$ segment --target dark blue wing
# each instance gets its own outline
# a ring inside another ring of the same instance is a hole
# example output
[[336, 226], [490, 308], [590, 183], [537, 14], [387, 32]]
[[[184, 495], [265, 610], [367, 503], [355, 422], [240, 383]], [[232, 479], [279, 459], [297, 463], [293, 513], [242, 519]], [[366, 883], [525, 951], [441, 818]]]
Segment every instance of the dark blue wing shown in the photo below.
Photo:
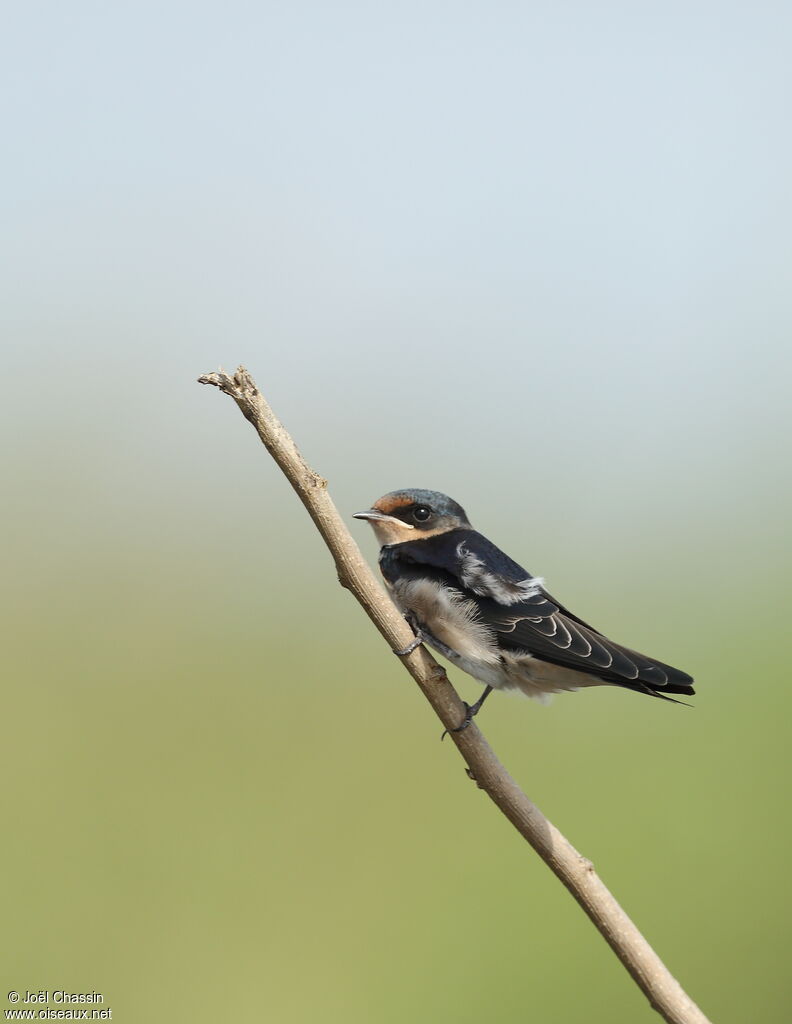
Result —
[[545, 591], [542, 580], [535, 578], [479, 533], [466, 529], [458, 529], [424, 539], [406, 542], [383, 549], [380, 562], [384, 576], [392, 581], [399, 576], [417, 574], [433, 577], [461, 591], [476, 604], [480, 618], [493, 629], [502, 650], [528, 653], [545, 660], [594, 675], [606, 681], [650, 692], [692, 694], [692, 678], [684, 672], [615, 643], [569, 611]]

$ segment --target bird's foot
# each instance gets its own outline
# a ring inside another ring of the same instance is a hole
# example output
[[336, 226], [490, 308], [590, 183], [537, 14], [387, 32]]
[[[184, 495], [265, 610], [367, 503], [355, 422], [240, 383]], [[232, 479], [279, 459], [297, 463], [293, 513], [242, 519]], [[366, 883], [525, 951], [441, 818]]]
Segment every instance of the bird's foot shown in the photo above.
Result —
[[449, 732], [454, 733], [458, 733], [463, 731], [468, 728], [474, 718], [478, 713], [489, 695], [492, 691], [492, 687], [487, 686], [481, 697], [473, 705], [469, 705], [467, 702], [463, 702], [465, 710], [465, 717], [460, 725], [449, 730], [445, 730], [441, 737], [441, 742]]
[[393, 652], [396, 656], [403, 657], [409, 655], [421, 645], [424, 643], [425, 637], [420, 628], [417, 628], [415, 638], [405, 647], [401, 649], [394, 649]]
[[409, 611], [404, 614], [405, 620], [412, 629], [415, 634], [414, 640], [403, 649], [394, 649], [393, 653], [400, 657], [404, 657], [412, 653], [419, 646], [424, 643], [426, 638], [415, 616]]
[[471, 724], [476, 712], [472, 709], [476, 706], [470, 706], [467, 702], [463, 702], [465, 710], [465, 716], [462, 722], [459, 726], [444, 731], [441, 740], [449, 733], [459, 733], [464, 731]]

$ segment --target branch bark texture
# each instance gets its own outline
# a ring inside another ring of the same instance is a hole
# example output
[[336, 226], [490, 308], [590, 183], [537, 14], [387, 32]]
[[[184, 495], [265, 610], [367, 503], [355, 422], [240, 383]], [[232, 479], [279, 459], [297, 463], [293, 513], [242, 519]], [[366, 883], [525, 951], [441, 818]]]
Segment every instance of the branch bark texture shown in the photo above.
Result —
[[[469, 774], [523, 836], [576, 899], [656, 1011], [670, 1024], [710, 1024], [705, 1016], [678, 983], [596, 873], [591, 862], [581, 855], [520, 789], [491, 749], [474, 720], [462, 733], [448, 732], [466, 763]], [[233, 376], [222, 371], [202, 376], [198, 382], [215, 386], [233, 398], [295, 490], [321, 534], [334, 559], [340, 584], [351, 591], [392, 650], [406, 648], [414, 635], [362, 555], [328, 493], [327, 482], [307, 464], [292, 439], [268, 405], [249, 373], [241, 366]], [[451, 730], [462, 721], [466, 710], [444, 671], [423, 645], [402, 660], [445, 728]]]

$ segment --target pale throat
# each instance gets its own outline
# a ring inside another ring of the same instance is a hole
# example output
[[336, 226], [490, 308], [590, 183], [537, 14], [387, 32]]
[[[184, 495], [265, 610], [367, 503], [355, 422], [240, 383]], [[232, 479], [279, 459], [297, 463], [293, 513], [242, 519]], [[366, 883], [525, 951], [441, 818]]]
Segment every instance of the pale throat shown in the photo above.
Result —
[[401, 543], [414, 538], [415, 534], [415, 530], [407, 524], [401, 523], [395, 520], [369, 520], [374, 532], [378, 543], [382, 546]]
[[441, 521], [439, 525], [432, 529], [416, 529], [409, 524], [404, 523], [395, 518], [387, 520], [369, 520], [377, 540], [381, 546], [401, 543], [413, 540], [422, 540], [448, 532], [454, 526]]

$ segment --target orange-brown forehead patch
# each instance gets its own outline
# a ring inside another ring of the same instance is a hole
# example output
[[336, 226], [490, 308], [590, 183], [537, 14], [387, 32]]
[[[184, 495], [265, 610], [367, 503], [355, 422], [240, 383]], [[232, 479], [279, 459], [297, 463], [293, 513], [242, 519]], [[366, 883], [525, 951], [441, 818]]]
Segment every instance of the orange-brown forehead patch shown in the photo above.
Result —
[[402, 494], [396, 494], [394, 495], [388, 494], [379, 499], [375, 502], [373, 507], [388, 515], [393, 515], [397, 510], [404, 509], [412, 505], [413, 501], [407, 496]]

